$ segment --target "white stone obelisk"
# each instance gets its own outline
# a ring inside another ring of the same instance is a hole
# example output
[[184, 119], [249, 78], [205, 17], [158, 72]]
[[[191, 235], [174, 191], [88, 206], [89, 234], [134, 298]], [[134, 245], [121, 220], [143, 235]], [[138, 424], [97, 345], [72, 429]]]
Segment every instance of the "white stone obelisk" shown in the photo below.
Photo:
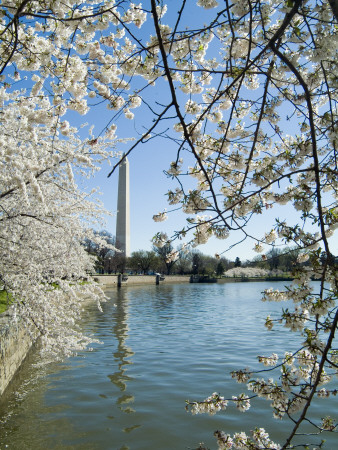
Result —
[[125, 256], [128, 257], [130, 256], [130, 206], [129, 183], [129, 162], [126, 157], [119, 166], [118, 193], [117, 213], [116, 228], [116, 245], [118, 249], [122, 250]]

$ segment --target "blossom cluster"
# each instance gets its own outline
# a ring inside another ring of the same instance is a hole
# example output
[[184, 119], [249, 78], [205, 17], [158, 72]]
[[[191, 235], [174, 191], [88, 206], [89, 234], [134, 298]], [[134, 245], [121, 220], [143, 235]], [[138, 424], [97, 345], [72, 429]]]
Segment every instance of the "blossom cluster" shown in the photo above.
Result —
[[246, 394], [242, 393], [237, 396], [232, 396], [232, 399], [235, 403], [238, 410], [242, 412], [249, 410], [250, 406], [250, 399]]
[[162, 222], [166, 220], [167, 220], [168, 217], [166, 212], [159, 212], [158, 214], [154, 215], [153, 216], [153, 220], [156, 222]]
[[251, 432], [251, 436], [246, 434], [245, 432], [236, 433], [232, 436], [221, 431], [217, 431], [213, 434], [216, 437], [219, 450], [225, 450], [229, 449], [240, 450], [263, 449], [269, 449], [278, 450], [282, 447], [278, 444], [277, 444], [270, 439], [269, 435], [264, 428], [256, 428]]
[[197, 414], [208, 413], [209, 415], [213, 415], [222, 410], [225, 410], [229, 402], [226, 400], [215, 391], [211, 396], [207, 397], [204, 401], [200, 402], [194, 402], [190, 404], [188, 401], [188, 406], [190, 406], [190, 410], [192, 414], [196, 415]]
[[272, 355], [268, 357], [258, 356], [258, 358], [259, 362], [264, 364], [264, 366], [275, 366], [277, 363], [278, 359], [278, 355], [275, 353], [272, 354]]

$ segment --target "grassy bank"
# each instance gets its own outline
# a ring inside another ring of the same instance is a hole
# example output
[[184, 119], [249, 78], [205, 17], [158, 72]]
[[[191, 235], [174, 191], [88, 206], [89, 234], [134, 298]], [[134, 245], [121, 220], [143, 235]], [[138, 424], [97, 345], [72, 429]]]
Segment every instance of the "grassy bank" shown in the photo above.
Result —
[[0, 290], [0, 314], [6, 311], [8, 307], [8, 295], [6, 291], [4, 290]]

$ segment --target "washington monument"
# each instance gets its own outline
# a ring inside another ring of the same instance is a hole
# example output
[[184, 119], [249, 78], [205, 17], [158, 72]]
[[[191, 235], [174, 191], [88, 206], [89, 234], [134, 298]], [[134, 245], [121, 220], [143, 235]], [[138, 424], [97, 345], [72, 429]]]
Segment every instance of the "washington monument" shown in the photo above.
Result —
[[129, 184], [129, 162], [126, 157], [119, 166], [118, 193], [117, 211], [116, 230], [116, 245], [118, 249], [122, 250], [125, 256], [128, 257], [130, 256], [130, 207]]

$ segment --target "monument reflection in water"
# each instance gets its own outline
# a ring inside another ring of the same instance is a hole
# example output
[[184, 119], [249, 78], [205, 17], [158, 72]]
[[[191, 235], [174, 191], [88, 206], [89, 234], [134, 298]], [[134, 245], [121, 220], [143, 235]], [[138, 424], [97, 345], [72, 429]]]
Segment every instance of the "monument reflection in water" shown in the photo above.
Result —
[[[197, 448], [201, 441], [211, 449], [217, 448], [212, 432], [219, 428], [231, 433], [242, 430], [248, 432], [256, 426], [265, 426], [275, 441], [281, 441], [288, 429], [286, 422], [273, 420], [267, 401], [259, 400], [256, 407], [247, 413], [242, 413], [230, 406], [225, 413], [211, 417], [203, 415], [193, 416], [185, 411], [185, 399], [200, 400], [215, 391], [227, 397], [244, 391], [244, 387], [235, 383], [229, 375], [231, 370], [244, 367], [259, 368], [255, 355], [277, 353], [286, 347], [290, 350], [297, 348], [296, 336], [281, 327], [269, 332], [264, 327], [265, 316], [274, 309], [282, 306], [260, 302], [261, 293], [270, 283], [259, 282], [207, 285], [168, 285], [124, 288], [109, 292], [110, 300], [105, 304], [101, 314], [94, 305], [88, 308], [83, 324], [87, 333], [92, 333], [105, 343], [62, 363], [33, 368], [28, 363], [21, 372], [21, 376], [3, 398], [0, 407], [0, 448], [38, 450], [52, 449], [101, 450], [165, 450]], [[312, 419], [318, 420], [325, 415], [336, 416], [337, 400], [316, 399], [312, 408]], [[313, 438], [316, 443], [323, 438], [327, 439], [326, 449], [336, 449], [334, 435]], [[275, 283], [274, 287], [281, 289], [285, 283]], [[301, 436], [300, 442], [311, 440]]]
[[117, 349], [113, 354], [116, 366], [116, 370], [113, 374], [108, 376], [112, 383], [120, 389], [121, 395], [117, 400], [117, 405], [119, 405], [121, 411], [125, 413], [131, 413], [136, 411], [130, 406], [134, 401], [134, 396], [127, 393], [127, 382], [131, 380], [127, 373], [128, 366], [132, 363], [131, 357], [135, 354], [126, 344], [126, 340], [128, 336], [128, 327], [127, 323], [128, 315], [128, 302], [126, 292], [125, 290], [119, 290], [115, 312], [113, 314], [115, 324], [112, 329], [113, 333], [117, 340]]

